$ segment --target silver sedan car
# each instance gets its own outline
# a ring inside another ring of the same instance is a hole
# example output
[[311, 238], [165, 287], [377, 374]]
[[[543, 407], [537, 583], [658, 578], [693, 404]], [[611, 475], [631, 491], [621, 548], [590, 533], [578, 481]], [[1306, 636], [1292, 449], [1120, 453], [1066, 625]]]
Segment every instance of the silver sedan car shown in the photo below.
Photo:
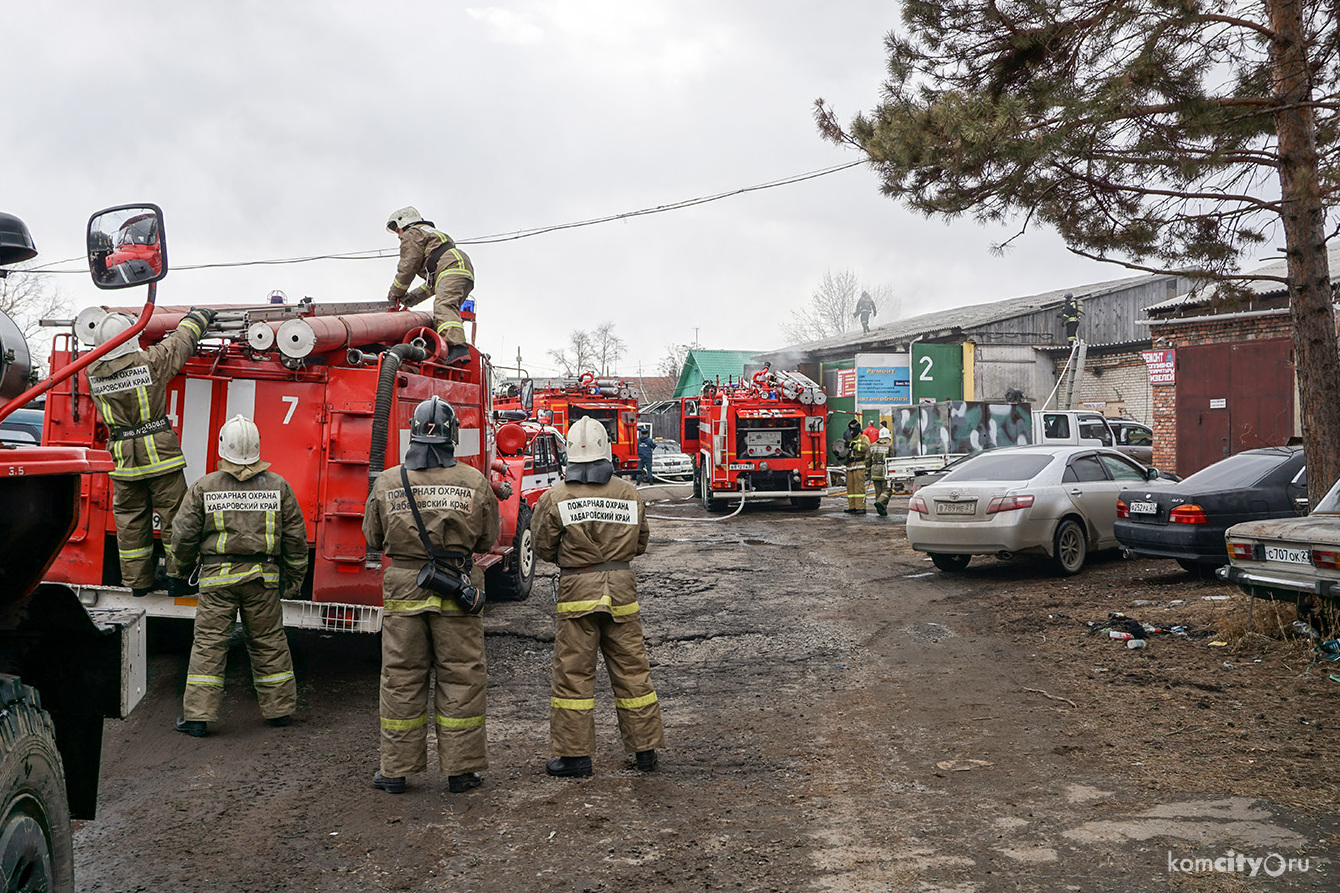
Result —
[[1071, 575], [1080, 571], [1090, 551], [1119, 546], [1113, 532], [1118, 491], [1159, 475], [1113, 449], [1075, 446], [1021, 446], [988, 451], [966, 460], [937, 482], [920, 489], [910, 498], [906, 533], [912, 548], [928, 553], [936, 567], [945, 572], [964, 571], [973, 556], [986, 554], [1006, 558], [1027, 553], [1049, 557], [1060, 574]]

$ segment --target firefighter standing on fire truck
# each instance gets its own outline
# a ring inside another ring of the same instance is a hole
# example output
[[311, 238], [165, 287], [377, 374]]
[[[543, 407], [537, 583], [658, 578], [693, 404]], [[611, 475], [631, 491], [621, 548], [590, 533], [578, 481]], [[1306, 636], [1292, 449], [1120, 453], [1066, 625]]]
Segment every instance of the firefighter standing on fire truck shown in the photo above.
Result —
[[848, 444], [847, 468], [846, 472], [848, 508], [844, 512], [864, 514], [867, 512], [865, 505], [866, 495], [866, 471], [870, 464], [870, 441], [866, 434], [858, 429]]
[[597, 652], [603, 653], [614, 696], [622, 742], [640, 771], [653, 771], [658, 761], [656, 749], [664, 746], [660, 707], [651, 679], [630, 559], [645, 552], [650, 534], [644, 507], [635, 484], [614, 476], [607, 430], [597, 420], [587, 417], [574, 422], [568, 434], [566, 478], [541, 496], [534, 514], [535, 554], [559, 566], [550, 720], [552, 754], [545, 771], [551, 776], [586, 777], [593, 773], [591, 756], [595, 745], [594, 692]]
[[[419, 211], [411, 205], [391, 213], [386, 228], [400, 238], [400, 252], [397, 273], [388, 292], [388, 299], [393, 306], [412, 306], [432, 295], [434, 299], [433, 320], [436, 330], [450, 346], [446, 362], [452, 364], [467, 360], [469, 355], [460, 309], [474, 287], [474, 271], [470, 259], [447, 234], [435, 229], [433, 222], [423, 220]], [[426, 279], [425, 283], [409, 290], [417, 276]]]
[[[384, 551], [392, 560], [383, 577], [382, 671], [380, 688], [381, 760], [372, 784], [392, 795], [406, 791], [405, 775], [426, 770], [429, 677], [436, 670], [435, 721], [439, 765], [452, 793], [461, 793], [481, 784], [480, 771], [487, 768], [485, 719], [486, 685], [483, 616], [467, 614], [457, 602], [417, 585], [418, 573], [430, 559], [406, 496], [399, 466], [380, 473], [366, 503], [363, 530], [370, 547]], [[471, 552], [487, 553], [498, 539], [500, 523], [498, 500], [485, 475], [454, 458], [458, 426], [456, 414], [447, 402], [435, 396], [418, 404], [412, 418], [409, 449], [403, 464], [432, 548], [450, 554], [459, 553], [454, 570], [471, 573], [474, 586], [482, 590], [483, 572], [470, 566]]]
[[226, 661], [234, 623], [240, 610], [261, 714], [270, 726], [288, 726], [297, 704], [297, 687], [283, 622], [281, 598], [299, 599], [308, 563], [307, 533], [302, 510], [289, 483], [261, 459], [258, 427], [247, 417], [237, 414], [221, 427], [218, 439], [218, 470], [197, 480], [188, 491], [173, 525], [170, 553], [184, 570], [199, 564], [199, 594], [181, 718], [176, 721], [176, 730], [198, 737], [206, 735], [208, 723], [217, 721], [223, 696]]
[[[134, 337], [117, 346], [88, 368], [89, 385], [99, 416], [110, 431], [108, 447], [116, 464], [110, 473], [122, 584], [131, 588], [133, 596], [146, 596], [155, 586], [153, 513], [157, 511], [165, 541], [187, 488], [184, 473], [186, 461], [165, 409], [168, 383], [180, 372], [217, 313], [209, 308], [192, 308], [174, 331], [158, 343], [142, 350]], [[121, 313], [109, 313], [94, 327], [94, 344], [103, 345], [132, 327], [131, 319]], [[169, 595], [185, 595], [189, 590], [169, 550], [166, 557]]]

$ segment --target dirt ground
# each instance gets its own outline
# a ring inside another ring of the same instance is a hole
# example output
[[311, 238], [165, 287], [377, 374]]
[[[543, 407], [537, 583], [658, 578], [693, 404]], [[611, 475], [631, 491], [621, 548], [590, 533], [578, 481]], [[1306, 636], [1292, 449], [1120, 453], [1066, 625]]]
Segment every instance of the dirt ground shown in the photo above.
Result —
[[[413, 778], [401, 797], [375, 791], [378, 653], [375, 637], [293, 635], [300, 685], [300, 721], [283, 730], [262, 725], [249, 684], [244, 650], [234, 649], [224, 720], [200, 741], [172, 732], [185, 674], [185, 652], [163, 648], [151, 656], [149, 695], [129, 720], [108, 723], [100, 815], [75, 833], [79, 890], [826, 891], [1228, 891], [1340, 889], [1339, 664], [1311, 665], [1311, 650], [1266, 603], [1250, 601], [1223, 582], [1198, 580], [1168, 562], [1100, 555], [1076, 578], [1055, 578], [1044, 563], [976, 558], [964, 574], [945, 576], [907, 547], [898, 499], [889, 518], [847, 515], [829, 498], [817, 514], [761, 505], [724, 520], [688, 503], [655, 502], [651, 549], [634, 564], [668, 743], [656, 773], [638, 774], [621, 753], [609, 690], [598, 691], [597, 775], [585, 781], [546, 778], [548, 693], [553, 624], [549, 566], [543, 563], [529, 602], [490, 605], [487, 614], [490, 768], [481, 789], [453, 796], [435, 771]], [[1186, 626], [1187, 636], [1156, 634], [1137, 651], [1103, 633], [1112, 611], [1165, 628]]]

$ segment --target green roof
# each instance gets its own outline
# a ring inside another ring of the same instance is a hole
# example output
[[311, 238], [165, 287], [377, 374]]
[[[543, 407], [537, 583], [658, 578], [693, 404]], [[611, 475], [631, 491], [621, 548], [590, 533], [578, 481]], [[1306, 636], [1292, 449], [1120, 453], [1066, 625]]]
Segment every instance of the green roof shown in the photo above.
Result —
[[675, 399], [699, 394], [703, 383], [707, 381], [725, 381], [729, 378], [740, 379], [747, 364], [757, 365], [753, 359], [758, 351], [720, 350], [709, 350], [695, 349], [688, 352], [674, 392]]

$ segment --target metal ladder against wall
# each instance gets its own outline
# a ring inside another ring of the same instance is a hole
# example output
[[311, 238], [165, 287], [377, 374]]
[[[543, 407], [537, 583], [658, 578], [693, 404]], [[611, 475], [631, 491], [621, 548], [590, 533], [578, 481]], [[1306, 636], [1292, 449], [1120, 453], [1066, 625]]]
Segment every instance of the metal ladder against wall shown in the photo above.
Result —
[[1042, 409], [1050, 408], [1053, 400], [1059, 397], [1056, 410], [1074, 410], [1078, 389], [1077, 384], [1082, 376], [1086, 360], [1087, 345], [1085, 341], [1077, 339], [1074, 344], [1071, 353], [1052, 393], [1043, 404]]

